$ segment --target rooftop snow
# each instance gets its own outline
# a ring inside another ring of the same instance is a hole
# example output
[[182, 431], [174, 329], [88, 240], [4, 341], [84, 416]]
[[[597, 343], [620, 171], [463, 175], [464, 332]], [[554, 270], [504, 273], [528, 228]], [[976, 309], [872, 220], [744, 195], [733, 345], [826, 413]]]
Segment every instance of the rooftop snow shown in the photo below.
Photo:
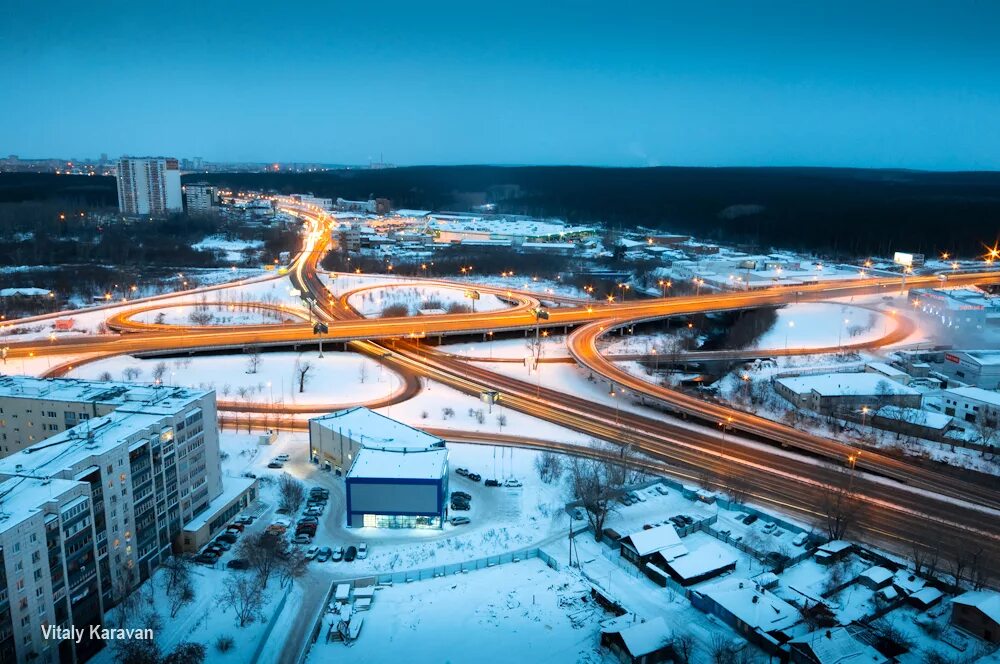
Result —
[[217, 517], [219, 510], [225, 507], [232, 501], [249, 489], [257, 481], [255, 478], [226, 476], [223, 481], [223, 492], [217, 497], [211, 500], [206, 508], [196, 517], [183, 526], [184, 531], [198, 531], [208, 520]]
[[888, 582], [893, 576], [891, 571], [884, 567], [878, 566], [874, 566], [863, 572], [860, 576], [869, 579], [877, 584]]
[[19, 288], [8, 288], [0, 289], [0, 297], [13, 297], [17, 296], [24, 297], [32, 297], [45, 296], [50, 294], [50, 290], [32, 287], [23, 287]]
[[952, 602], [958, 604], [975, 607], [995, 622], [1000, 623], [1000, 593], [986, 590], [979, 591], [968, 591], [953, 599]]
[[419, 450], [444, 446], [444, 441], [437, 437], [375, 412], [362, 406], [358, 406], [314, 418], [310, 420], [332, 431], [336, 431], [360, 443], [363, 447], [372, 448]]
[[737, 562], [737, 558], [730, 552], [715, 543], [707, 543], [685, 555], [676, 558], [668, 563], [672, 571], [683, 579], [692, 579], [723, 568]]
[[965, 354], [974, 359], [980, 364], [984, 366], [991, 366], [1000, 365], [1000, 351], [990, 350], [977, 350], [973, 351], [966, 351]]
[[834, 627], [819, 630], [792, 640], [791, 644], [805, 644], [811, 650], [818, 664], [859, 664], [863, 663], [882, 664], [889, 661], [874, 648], [854, 638], [845, 627]]
[[758, 590], [755, 583], [746, 579], [730, 578], [698, 591], [703, 595], [710, 598], [752, 629], [758, 629], [764, 632], [787, 629], [799, 621], [800, 615], [796, 608], [766, 590]]
[[938, 413], [917, 409], [889, 405], [881, 408], [876, 412], [877, 416], [887, 419], [897, 420], [905, 423], [916, 424], [929, 428], [941, 430], [947, 428], [951, 423], [953, 418], [942, 413]]
[[[88, 485], [83, 482], [61, 479], [44, 480], [24, 478], [13, 478], [0, 483], [0, 533], [18, 525], [27, 519], [42, 511], [44, 503], [58, 499], [61, 495], [75, 487]], [[84, 498], [90, 495], [88, 488]]]
[[[637, 531], [626, 536], [622, 540], [629, 540], [636, 551], [640, 556], [646, 556], [655, 552], [662, 552], [668, 561], [687, 552], [686, 548], [681, 544], [681, 540], [673, 526], [669, 525], [662, 525], [650, 529]], [[665, 551], [670, 548], [669, 552]]]
[[803, 394], [815, 391], [821, 396], [873, 396], [881, 394], [910, 395], [920, 395], [917, 390], [890, 380], [884, 376], [876, 373], [831, 373], [785, 378], [781, 378], [776, 381], [788, 389], [798, 394]]
[[409, 479], [440, 480], [447, 472], [448, 449], [432, 449], [413, 451], [370, 449], [363, 448], [358, 453], [347, 475], [348, 479]]
[[118, 410], [104, 416], [91, 419], [68, 430], [56, 434], [30, 447], [0, 459], [0, 476], [26, 472], [51, 477], [63, 470], [72, 468], [84, 460], [106, 453], [136, 435], [159, 434], [162, 415], [154, 414], [125, 412]]
[[656, 651], [669, 644], [672, 639], [672, 631], [662, 616], [658, 616], [648, 621], [632, 625], [619, 630], [612, 630], [618, 632], [632, 657], [638, 658]]
[[1000, 393], [976, 387], [962, 387], [945, 390], [944, 393], [954, 395], [964, 399], [978, 401], [995, 406], [1000, 406]]
[[94, 402], [112, 405], [130, 403], [158, 404], [167, 403], [182, 404], [204, 396], [207, 392], [172, 386], [159, 386], [117, 382], [92, 381], [69, 378], [51, 378], [45, 379], [26, 376], [1, 376], [0, 381], [0, 398], [19, 398], [42, 399], [50, 401], [79, 402]]

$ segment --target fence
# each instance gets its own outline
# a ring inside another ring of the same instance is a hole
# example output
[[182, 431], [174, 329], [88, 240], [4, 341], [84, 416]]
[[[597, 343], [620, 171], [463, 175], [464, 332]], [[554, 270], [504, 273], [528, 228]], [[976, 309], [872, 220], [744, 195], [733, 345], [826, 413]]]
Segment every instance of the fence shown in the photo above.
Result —
[[284, 608], [293, 586], [289, 583], [283, 595], [276, 606], [266, 627], [258, 642], [253, 655], [250, 661], [255, 664], [259, 659], [275, 625], [281, 614]]

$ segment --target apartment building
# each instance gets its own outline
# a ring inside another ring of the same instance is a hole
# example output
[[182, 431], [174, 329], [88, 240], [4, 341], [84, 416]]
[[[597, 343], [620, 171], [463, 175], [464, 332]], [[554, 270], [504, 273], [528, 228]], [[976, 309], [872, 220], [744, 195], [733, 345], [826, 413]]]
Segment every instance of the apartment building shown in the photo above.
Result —
[[185, 184], [183, 190], [188, 214], [208, 214], [217, 206], [218, 200], [217, 187], [204, 182]]
[[120, 212], [125, 215], [136, 216], [162, 216], [183, 211], [180, 170], [177, 159], [162, 157], [148, 157], [138, 158], [125, 156], [119, 159], [117, 165], [117, 181]]
[[59, 639], [51, 628], [100, 624], [103, 609], [99, 587], [94, 511], [88, 482], [68, 479], [38, 479], [22, 476], [0, 481], [0, 632], [0, 662], [20, 662], [31, 661], [49, 664], [84, 661], [104, 645], [85, 632], [78, 643], [72, 639]]

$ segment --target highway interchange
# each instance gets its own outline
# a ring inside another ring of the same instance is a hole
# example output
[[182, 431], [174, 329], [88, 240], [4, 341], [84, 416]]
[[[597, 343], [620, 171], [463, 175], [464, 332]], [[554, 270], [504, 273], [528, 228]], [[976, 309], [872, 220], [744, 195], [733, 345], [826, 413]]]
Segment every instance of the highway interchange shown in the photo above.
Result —
[[[286, 277], [311, 303], [316, 319], [326, 324], [323, 343], [343, 343], [351, 350], [371, 356], [404, 376], [401, 389], [371, 405], [375, 407], [408, 399], [421, 390], [421, 380], [433, 380], [473, 396], [496, 390], [504, 406], [643, 453], [635, 463], [651, 473], [677, 476], [693, 484], [706, 481], [725, 491], [738, 486], [751, 502], [774, 507], [822, 527], [831, 493], [842, 490], [850, 473], [850, 492], [859, 506], [850, 535], [907, 556], [915, 546], [938, 550], [944, 558], [977, 548], [991, 560], [1000, 561], [1000, 496], [996, 482], [941, 466], [857, 448], [727, 406], [653, 384], [626, 372], [599, 352], [598, 340], [616, 329], [667, 317], [900, 290], [900, 279], [862, 276], [855, 280], [669, 298], [659, 298], [607, 305], [566, 298], [545, 298], [561, 306], [547, 308], [547, 320], [536, 315], [542, 305], [536, 295], [514, 289], [475, 287], [509, 301], [510, 308], [488, 312], [365, 320], [348, 303], [350, 296], [364, 288], [334, 296], [317, 275], [317, 265], [331, 243], [329, 219], [316, 209], [286, 204], [286, 210], [304, 219], [308, 230], [304, 245]], [[9, 343], [8, 358], [79, 355], [89, 361], [120, 354], [149, 354], [316, 344], [313, 323], [200, 327], [135, 322], [136, 314], [162, 308], [161, 297], [143, 300], [115, 310], [107, 321], [111, 334]], [[437, 349], [425, 341], [452, 335], [480, 335], [509, 331], [537, 332], [539, 327], [574, 328], [567, 345], [574, 361], [608, 383], [611, 393], [657, 408], [641, 415], [509, 377]], [[454, 442], [512, 445], [595, 457], [609, 453], [553, 441], [450, 430], [431, 431]], [[219, 402], [224, 421], [234, 411], [255, 412], [260, 422], [273, 422], [274, 407]], [[947, 285], [998, 283], [1000, 273], [950, 273]], [[908, 320], [902, 316], [897, 327], [878, 340], [853, 347], [872, 347], [897, 342], [908, 336]], [[304, 421], [293, 416], [324, 409], [314, 405], [309, 407], [281, 406], [288, 428], [304, 428]], [[907, 276], [906, 287], [939, 286], [939, 276]], [[53, 367], [48, 375], [64, 374], [74, 362]], [[470, 286], [438, 280], [430, 282], [466, 289]], [[856, 472], [847, 467], [850, 457], [856, 461]], [[773, 355], [800, 352], [793, 348]]]

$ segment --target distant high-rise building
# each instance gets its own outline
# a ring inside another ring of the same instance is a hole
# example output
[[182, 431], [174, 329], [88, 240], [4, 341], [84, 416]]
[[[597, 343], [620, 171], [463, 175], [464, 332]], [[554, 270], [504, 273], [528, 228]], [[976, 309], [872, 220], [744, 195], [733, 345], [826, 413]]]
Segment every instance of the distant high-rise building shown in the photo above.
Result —
[[183, 188], [186, 202], [187, 213], [192, 214], [204, 214], [210, 212], [217, 202], [217, 190], [214, 186], [204, 182], [186, 184]]
[[150, 216], [163, 216], [183, 210], [179, 163], [175, 158], [155, 157], [134, 158], [126, 156], [118, 159], [117, 178], [120, 211], [125, 215]]

